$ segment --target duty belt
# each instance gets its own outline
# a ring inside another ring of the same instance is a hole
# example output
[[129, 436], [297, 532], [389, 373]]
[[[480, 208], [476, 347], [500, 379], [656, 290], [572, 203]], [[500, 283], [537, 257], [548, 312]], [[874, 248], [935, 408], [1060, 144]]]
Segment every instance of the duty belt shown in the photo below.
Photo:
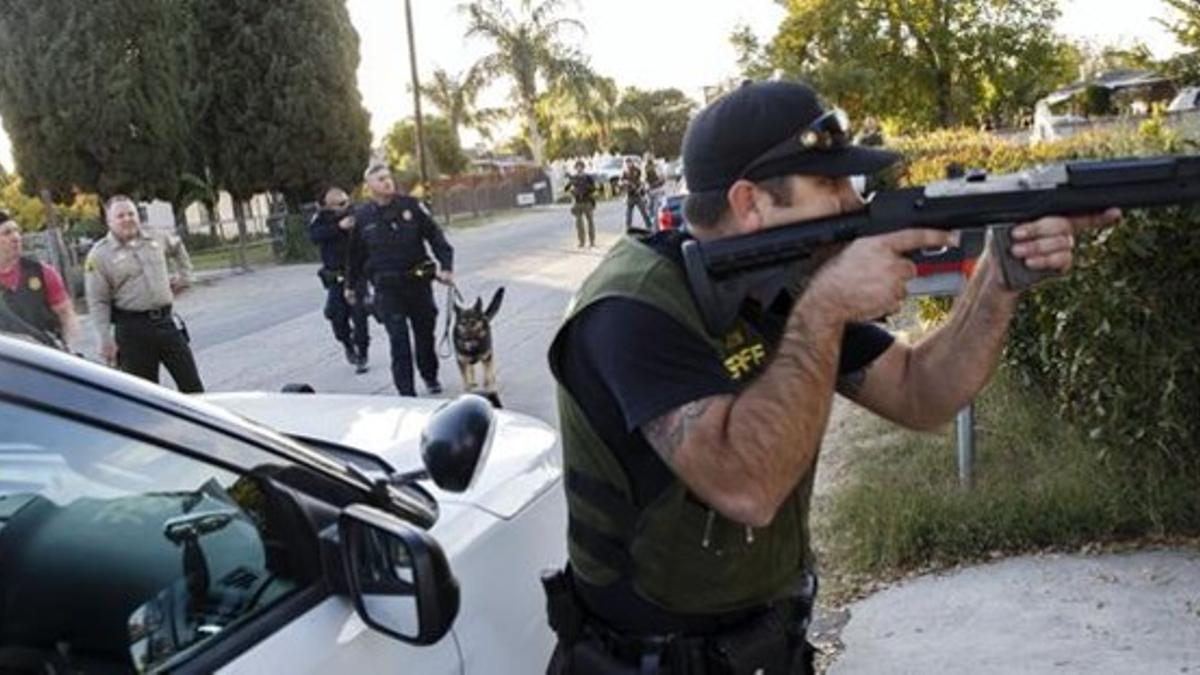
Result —
[[158, 321], [169, 320], [172, 316], [173, 306], [169, 304], [161, 307], [142, 311], [134, 311], [126, 310], [114, 307], [112, 310], [112, 321], [117, 322], [138, 319], [142, 319], [152, 321]]

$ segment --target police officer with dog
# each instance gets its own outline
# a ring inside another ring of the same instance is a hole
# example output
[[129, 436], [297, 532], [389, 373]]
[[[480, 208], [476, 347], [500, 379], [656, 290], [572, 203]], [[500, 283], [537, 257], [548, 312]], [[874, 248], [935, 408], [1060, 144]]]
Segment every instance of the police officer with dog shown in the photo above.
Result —
[[348, 302], [346, 295], [346, 269], [348, 262], [348, 247], [355, 221], [348, 194], [339, 187], [333, 186], [326, 189], [320, 197], [319, 208], [309, 225], [310, 240], [319, 247], [323, 265], [317, 273], [326, 292], [324, 315], [331, 325], [335, 338], [343, 347], [347, 361], [361, 374], [367, 371], [369, 340], [369, 328], [367, 306], [366, 280], [361, 278], [353, 289], [355, 298], [362, 301]]
[[[1011, 287], [1000, 270], [1001, 255], [1035, 270], [1065, 273], [1071, 266], [1075, 232], [1115, 222], [1120, 212], [1068, 218], [1048, 217], [1014, 227], [1015, 244], [1004, 251], [991, 242], [946, 325], [910, 347], [871, 322], [898, 309], [916, 268], [905, 252], [956, 244], [953, 232], [917, 229], [864, 238], [820, 250], [804, 270], [786, 270], [751, 289], [734, 326], [719, 336], [708, 331], [683, 272], [681, 246], [691, 236], [703, 242], [858, 210], [865, 206], [847, 176], [875, 173], [899, 159], [893, 152], [851, 145], [845, 115], [824, 107], [811, 89], [797, 82], [749, 83], [713, 102], [691, 121], [682, 146], [689, 193], [684, 207], [691, 231], [622, 238], [577, 292], [550, 349], [549, 362], [557, 382], [569, 524], [568, 569], [544, 577], [550, 623], [559, 638], [549, 673], [787, 674], [812, 672], [813, 650], [806, 635], [817, 586], [807, 518], [817, 460], [835, 392], [885, 418], [915, 429], [934, 429], [948, 421], [989, 381], [1023, 287]], [[654, 335], [655, 350], [629, 349]]]
[[413, 357], [428, 394], [439, 394], [442, 390], [438, 377], [438, 359], [435, 351], [436, 307], [431, 284], [435, 280], [448, 285], [453, 285], [453, 250], [425, 204], [417, 199], [399, 193], [387, 164], [373, 163], [363, 174], [372, 199], [357, 211], [349, 248], [349, 263], [347, 271], [347, 299], [352, 302], [362, 302], [358, 289], [364, 280], [369, 280], [375, 291], [375, 311], [389, 333], [394, 384], [401, 396], [414, 396]]

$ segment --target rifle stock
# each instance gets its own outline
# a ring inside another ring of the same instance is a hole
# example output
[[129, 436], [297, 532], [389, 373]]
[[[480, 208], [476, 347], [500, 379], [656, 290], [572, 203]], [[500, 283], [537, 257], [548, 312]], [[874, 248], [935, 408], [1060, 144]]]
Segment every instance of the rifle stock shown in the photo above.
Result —
[[1200, 156], [1158, 156], [1154, 157], [1066, 162], [1014, 174], [990, 176], [980, 172], [919, 187], [877, 192], [862, 211], [773, 227], [754, 233], [705, 242], [689, 241], [683, 245], [685, 268], [691, 289], [710, 332], [722, 334], [730, 328], [749, 289], [763, 278], [807, 257], [821, 246], [918, 227], [947, 230], [960, 230], [1028, 222], [1048, 215], [1071, 215], [1099, 212], [1115, 206], [1125, 209], [1185, 204], [1200, 201]]

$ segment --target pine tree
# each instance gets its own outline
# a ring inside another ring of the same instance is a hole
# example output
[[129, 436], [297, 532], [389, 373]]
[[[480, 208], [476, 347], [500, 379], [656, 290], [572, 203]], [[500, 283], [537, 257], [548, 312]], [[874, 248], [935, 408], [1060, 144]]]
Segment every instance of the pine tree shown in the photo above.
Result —
[[195, 18], [203, 33], [198, 39], [206, 62], [202, 65], [209, 95], [205, 114], [196, 127], [205, 139], [207, 162], [214, 181], [240, 201], [269, 189], [281, 191], [293, 205], [313, 198], [324, 183], [336, 183], [348, 187], [356, 184], [369, 155], [370, 137], [367, 117], [357, 88], [358, 38], [350, 23], [344, 0], [278, 0], [268, 3], [257, 0], [192, 0]]
[[184, 164], [186, 124], [179, 105], [179, 71], [171, 48], [169, 11], [170, 0], [112, 0], [102, 3], [67, 0], [40, 0], [36, 2], [5, 2], [0, 10], [0, 113], [5, 119], [18, 169], [31, 195], [47, 189], [60, 200], [79, 190], [107, 195], [119, 192], [145, 198], [172, 198], [180, 168]]

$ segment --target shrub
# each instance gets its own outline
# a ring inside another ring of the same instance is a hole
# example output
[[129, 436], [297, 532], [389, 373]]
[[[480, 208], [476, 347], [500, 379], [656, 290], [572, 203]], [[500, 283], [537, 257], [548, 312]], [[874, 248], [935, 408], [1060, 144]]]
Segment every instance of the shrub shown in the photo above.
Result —
[[[1005, 359], [1017, 368], [1022, 380], [1042, 387], [1062, 417], [1072, 421], [1106, 449], [1136, 457], [1153, 451], [1176, 467], [1200, 467], [1200, 453], [1193, 443], [1200, 437], [1200, 340], [1195, 336], [1200, 319], [1200, 210], [1189, 207], [1130, 212], [1119, 226], [1082, 238], [1077, 251], [1076, 270], [1065, 280], [1045, 284], [1026, 294], [1011, 330]], [[949, 163], [1001, 174], [1052, 161], [1180, 152], [1185, 143], [1162, 124], [1150, 119], [1135, 135], [1081, 135], [1064, 141], [1030, 146], [1007, 143], [987, 135], [962, 131], [940, 132], [917, 138], [901, 139], [896, 145], [908, 158], [894, 179], [901, 185], [921, 184], [942, 178]], [[922, 317], [937, 316], [941, 306], [923, 302]]]
[[303, 214], [288, 214], [285, 219], [282, 241], [282, 261], [290, 263], [313, 262], [321, 260], [318, 248], [309, 240], [308, 221]]

